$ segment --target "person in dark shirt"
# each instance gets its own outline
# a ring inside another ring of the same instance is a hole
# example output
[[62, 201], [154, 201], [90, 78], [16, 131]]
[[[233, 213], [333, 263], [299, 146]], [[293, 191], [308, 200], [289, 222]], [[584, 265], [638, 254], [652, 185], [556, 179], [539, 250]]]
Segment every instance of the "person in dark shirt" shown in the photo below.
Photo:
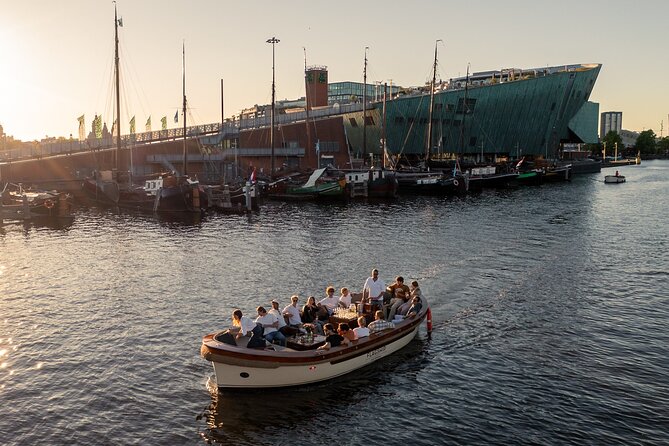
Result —
[[416, 316], [421, 310], [422, 308], [422, 304], [420, 296], [416, 296], [412, 298], [412, 304], [410, 308], [408, 309], [407, 314], [403, 317], [406, 318], [412, 318]]
[[328, 350], [332, 347], [337, 347], [341, 345], [347, 345], [351, 342], [339, 334], [335, 331], [334, 326], [330, 323], [326, 323], [323, 328], [326, 336], [326, 341], [324, 345], [318, 348], [320, 350]]

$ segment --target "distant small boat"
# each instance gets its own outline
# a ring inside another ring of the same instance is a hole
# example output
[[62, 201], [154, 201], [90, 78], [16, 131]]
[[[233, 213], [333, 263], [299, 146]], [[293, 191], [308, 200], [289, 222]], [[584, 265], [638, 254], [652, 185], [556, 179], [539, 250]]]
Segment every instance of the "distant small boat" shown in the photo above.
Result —
[[604, 182], [608, 184], [615, 184], [627, 182], [625, 176], [620, 175], [616, 173], [616, 175], [606, 175], [605, 178]]

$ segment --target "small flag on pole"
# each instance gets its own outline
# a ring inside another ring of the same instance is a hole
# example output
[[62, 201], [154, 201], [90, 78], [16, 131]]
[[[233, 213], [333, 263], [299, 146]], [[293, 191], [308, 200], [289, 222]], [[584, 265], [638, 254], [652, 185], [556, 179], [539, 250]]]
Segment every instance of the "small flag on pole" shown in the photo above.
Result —
[[95, 136], [98, 140], [102, 138], [102, 122], [101, 117], [100, 115], [96, 115], [93, 124], [93, 128]]
[[130, 121], [130, 134], [134, 134], [136, 133], [136, 129], [135, 116], [133, 116]]
[[178, 109], [175, 113], [174, 118], [174, 122], [177, 123], [178, 123]]
[[167, 130], [167, 120], [166, 116], [165, 116], [161, 118], [161, 122], [162, 130]]
[[249, 182], [252, 184], [256, 182], [256, 168], [254, 167], [249, 178]]
[[149, 116], [146, 122], [145, 128], [147, 132], [151, 132], [151, 116]]

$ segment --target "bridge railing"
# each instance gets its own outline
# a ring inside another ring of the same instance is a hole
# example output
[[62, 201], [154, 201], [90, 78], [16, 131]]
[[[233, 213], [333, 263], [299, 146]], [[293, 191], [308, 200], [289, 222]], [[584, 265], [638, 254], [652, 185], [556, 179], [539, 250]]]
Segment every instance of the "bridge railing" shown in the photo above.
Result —
[[[102, 138], [91, 138], [83, 140], [60, 140], [29, 145], [17, 150], [0, 152], [0, 161], [10, 162], [25, 159], [30, 159], [107, 149], [115, 147], [117, 141], [110, 134]], [[271, 116], [262, 116], [231, 121], [186, 127], [186, 138], [199, 138], [218, 134], [221, 138], [237, 136], [240, 130], [257, 129], [271, 126]], [[122, 135], [121, 139], [122, 147], [126, 147], [159, 142], [182, 139], [184, 128], [175, 128]], [[362, 104], [356, 103], [352, 104], [337, 105], [315, 110], [309, 111], [309, 119], [315, 119], [353, 112], [362, 111]], [[296, 112], [277, 115], [275, 119], [275, 125], [279, 126], [307, 120], [307, 112]]]

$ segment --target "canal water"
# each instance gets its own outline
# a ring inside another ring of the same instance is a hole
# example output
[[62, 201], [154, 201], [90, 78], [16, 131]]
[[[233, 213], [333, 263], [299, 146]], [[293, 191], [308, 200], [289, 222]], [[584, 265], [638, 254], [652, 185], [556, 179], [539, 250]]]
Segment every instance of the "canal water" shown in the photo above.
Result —
[[[461, 198], [405, 197], [390, 203], [335, 205], [269, 203], [253, 216], [212, 216], [199, 221], [170, 220], [102, 210], [79, 209], [74, 220], [60, 225], [8, 224], [0, 228], [0, 443], [9, 445], [46, 444], [274, 445], [331, 444], [347, 445], [520, 444], [666, 444], [669, 440], [669, 232], [669, 161], [651, 161], [619, 169], [629, 182], [617, 185], [603, 184], [604, 172], [576, 177], [571, 183], [486, 192]], [[230, 326], [230, 312], [237, 307], [247, 312], [275, 297], [286, 305], [291, 294], [322, 296], [327, 285], [359, 289], [374, 266], [388, 283], [397, 275], [418, 280], [433, 309], [434, 329], [430, 337], [424, 331], [402, 352], [352, 374], [324, 384], [279, 391], [211, 393], [208, 387], [212, 366], [198, 355], [202, 335]]]

